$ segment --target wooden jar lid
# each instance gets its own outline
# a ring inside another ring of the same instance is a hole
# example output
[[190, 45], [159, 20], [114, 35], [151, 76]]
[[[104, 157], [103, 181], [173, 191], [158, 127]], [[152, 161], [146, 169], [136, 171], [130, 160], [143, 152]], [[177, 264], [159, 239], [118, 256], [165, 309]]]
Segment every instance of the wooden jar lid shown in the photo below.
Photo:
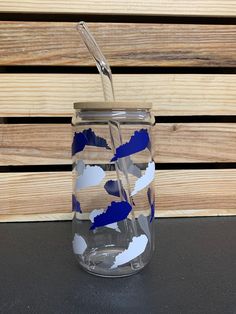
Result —
[[111, 102], [113, 101], [101, 102], [97, 102], [93, 101], [95, 102], [78, 102], [74, 103], [74, 109], [85, 109], [94, 110], [119, 109], [131, 110], [138, 109], [151, 109], [153, 105], [149, 102], [141, 101], [117, 101]]

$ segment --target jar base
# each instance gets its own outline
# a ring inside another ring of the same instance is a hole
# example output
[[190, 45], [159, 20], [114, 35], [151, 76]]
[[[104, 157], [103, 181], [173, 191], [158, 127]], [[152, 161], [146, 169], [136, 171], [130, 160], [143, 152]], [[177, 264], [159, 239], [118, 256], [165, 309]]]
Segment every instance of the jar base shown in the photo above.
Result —
[[140, 271], [145, 267], [147, 263], [144, 264], [140, 256], [127, 263], [126, 263], [115, 268], [111, 268], [117, 255], [124, 252], [124, 248], [110, 247], [105, 247], [103, 248], [98, 248], [89, 252], [83, 256], [83, 261], [79, 257], [79, 262], [83, 269], [89, 273], [97, 276], [110, 278], [119, 277], [126, 277], [135, 274]]

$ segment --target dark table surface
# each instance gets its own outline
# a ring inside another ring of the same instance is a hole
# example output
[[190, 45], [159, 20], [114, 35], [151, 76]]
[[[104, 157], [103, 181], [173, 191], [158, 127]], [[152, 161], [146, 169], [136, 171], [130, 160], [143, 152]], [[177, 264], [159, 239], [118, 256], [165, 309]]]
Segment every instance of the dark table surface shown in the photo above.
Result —
[[79, 268], [71, 250], [71, 222], [15, 223], [0, 224], [0, 313], [66, 313], [93, 314], [100, 313], [107, 314], [170, 313], [203, 314], [218, 313], [223, 314], [236, 313], [236, 217], [222, 218], [166, 219], [160, 219], [156, 222], [156, 232], [157, 248], [151, 263], [141, 272], [133, 276], [119, 279], [109, 279], [96, 277], [88, 274]]

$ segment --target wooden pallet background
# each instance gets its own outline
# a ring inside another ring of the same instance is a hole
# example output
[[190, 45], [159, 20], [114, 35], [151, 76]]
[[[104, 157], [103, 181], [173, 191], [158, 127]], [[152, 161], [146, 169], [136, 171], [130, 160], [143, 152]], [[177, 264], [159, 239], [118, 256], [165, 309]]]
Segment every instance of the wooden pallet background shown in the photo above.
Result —
[[93, 62], [89, 56], [76, 30], [76, 21], [86, 20], [113, 69], [117, 100], [147, 100], [153, 103], [157, 122], [154, 131], [155, 160], [157, 164], [156, 188], [157, 194], [157, 213], [159, 217], [235, 215], [236, 209], [236, 0], [230, 0], [124, 0], [106, 0], [38, 1], [34, 0], [18, 1], [0, 1], [0, 221], [54, 220], [71, 218], [71, 177], [70, 144], [71, 140], [70, 121], [74, 101], [103, 100], [100, 80]]

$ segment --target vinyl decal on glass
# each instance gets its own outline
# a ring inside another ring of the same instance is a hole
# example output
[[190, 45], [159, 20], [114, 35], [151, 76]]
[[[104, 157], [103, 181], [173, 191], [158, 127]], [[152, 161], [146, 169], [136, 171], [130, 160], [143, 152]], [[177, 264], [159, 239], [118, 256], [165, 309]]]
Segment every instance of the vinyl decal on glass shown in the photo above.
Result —
[[131, 205], [127, 202], [126, 201], [116, 202], [113, 201], [107, 208], [105, 212], [95, 217], [94, 216], [94, 221], [90, 228], [92, 230], [96, 229], [95, 228], [108, 225], [112, 223], [120, 221], [124, 219], [128, 216], [132, 209]]
[[119, 158], [126, 157], [141, 151], [148, 147], [149, 143], [149, 137], [148, 132], [146, 129], [142, 129], [134, 132], [134, 135], [132, 135], [128, 143], [123, 144], [116, 148], [116, 151], [112, 159], [111, 158], [111, 162], [115, 161]]
[[79, 176], [83, 174], [85, 168], [85, 164], [84, 164], [83, 160], [78, 160], [76, 166], [77, 173]]
[[84, 253], [87, 247], [86, 241], [85, 241], [83, 237], [77, 234], [75, 234], [72, 244], [73, 245], [73, 249], [74, 253], [80, 255]]
[[155, 162], [149, 162], [147, 167], [143, 176], [136, 180], [134, 189], [131, 194], [131, 196], [135, 195], [137, 193], [141, 190], [148, 186], [153, 180], [154, 179], [155, 171]]
[[110, 180], [105, 183], [104, 188], [108, 194], [118, 197], [122, 196], [124, 200], [127, 200], [127, 196], [126, 193], [121, 184], [120, 183], [120, 187], [122, 195], [120, 195], [119, 186], [118, 181], [116, 180]]
[[154, 197], [152, 197], [152, 193], [150, 188], [148, 188], [147, 194], [150, 207], [151, 211], [150, 221], [151, 223], [154, 217], [155, 211], [155, 204]]
[[72, 211], [78, 212], [82, 213], [81, 206], [80, 207], [80, 202], [77, 200], [75, 195], [72, 195]]
[[72, 155], [73, 155], [83, 150], [87, 144], [89, 146], [103, 147], [110, 150], [111, 149], [108, 144], [106, 140], [104, 138], [97, 136], [91, 128], [88, 129], [78, 133], [75, 133], [74, 136], [72, 146]]
[[[89, 218], [90, 219], [93, 224], [94, 222], [94, 218], [99, 215], [105, 212], [104, 211], [103, 209], [95, 209], [90, 213]], [[118, 226], [117, 222], [115, 222], [110, 224], [109, 224], [105, 226], [103, 227], [105, 227], [116, 230], [116, 231], [120, 232], [120, 230]]]
[[127, 172], [137, 177], [141, 177], [141, 172], [140, 168], [133, 163], [130, 156], [126, 156], [128, 157], [125, 157], [124, 161], [122, 162], [118, 160], [118, 163], [117, 163], [119, 170], [120, 170], [125, 174]]
[[143, 234], [137, 237], [133, 237], [132, 240], [129, 244], [128, 248], [121, 253], [116, 256], [114, 263], [111, 268], [112, 269], [113, 269], [121, 265], [125, 264], [129, 262], [140, 255], [144, 252], [148, 242], [148, 239], [146, 235]]
[[103, 169], [101, 167], [97, 166], [91, 166], [87, 165], [84, 170], [82, 174], [82, 175], [79, 176], [76, 181], [76, 190], [78, 191], [84, 188], [88, 188], [87, 187], [99, 185], [101, 181], [105, 178], [105, 173]]

